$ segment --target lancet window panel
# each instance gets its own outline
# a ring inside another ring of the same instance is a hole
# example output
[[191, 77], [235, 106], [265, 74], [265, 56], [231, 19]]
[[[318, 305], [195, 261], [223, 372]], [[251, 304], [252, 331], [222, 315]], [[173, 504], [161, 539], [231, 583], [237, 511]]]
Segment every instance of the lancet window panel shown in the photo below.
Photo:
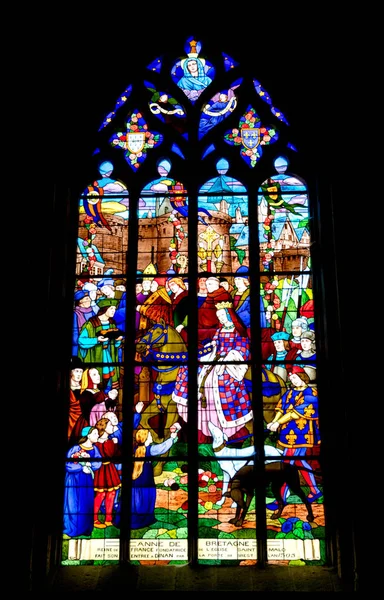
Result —
[[183, 57], [155, 57], [145, 70], [140, 94], [129, 81], [114, 110], [101, 118], [100, 143], [93, 157], [93, 172], [84, 175], [84, 186], [79, 196], [73, 296], [72, 352], [68, 359], [68, 445], [65, 466], [63, 513], [62, 565], [117, 564], [123, 557], [122, 547], [129, 547], [128, 558], [133, 564], [180, 565], [184, 564], [251, 566], [265, 560], [278, 564], [326, 564], [326, 554], [319, 404], [325, 401], [318, 393], [315, 296], [311, 246], [313, 241], [311, 203], [304, 174], [290, 171], [299, 154], [286, 115], [279, 110], [259, 80], [251, 78], [228, 54], [205, 54], [203, 42], [187, 39]]

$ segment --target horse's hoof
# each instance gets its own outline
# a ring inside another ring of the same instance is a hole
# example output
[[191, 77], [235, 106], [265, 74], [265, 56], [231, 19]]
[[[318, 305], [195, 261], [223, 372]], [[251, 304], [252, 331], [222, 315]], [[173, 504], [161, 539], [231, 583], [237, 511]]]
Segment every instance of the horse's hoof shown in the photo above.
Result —
[[314, 521], [314, 517], [313, 513], [308, 513], [306, 518], [308, 522], [312, 522]]

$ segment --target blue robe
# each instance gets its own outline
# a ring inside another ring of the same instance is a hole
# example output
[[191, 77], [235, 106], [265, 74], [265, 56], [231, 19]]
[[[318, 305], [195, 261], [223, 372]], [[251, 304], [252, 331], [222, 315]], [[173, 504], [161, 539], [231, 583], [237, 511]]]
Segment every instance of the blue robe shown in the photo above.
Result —
[[[178, 87], [181, 88], [190, 100], [195, 101], [201, 93], [212, 81], [210, 77], [205, 74], [203, 63], [197, 58], [191, 58], [186, 59], [183, 65], [183, 70], [184, 74], [177, 83]], [[198, 66], [198, 76], [192, 76], [187, 67], [187, 66], [190, 61], [196, 61]]]
[[212, 104], [209, 108], [210, 112], [218, 112], [215, 116], [204, 113], [203, 112], [200, 120], [199, 131], [200, 137], [203, 137], [208, 131], [226, 118], [231, 113], [228, 111], [221, 114], [220, 113], [228, 104], [228, 100], [224, 101], [217, 101]]
[[[151, 461], [145, 461], [143, 465], [143, 471], [137, 479], [132, 480], [131, 525], [131, 529], [137, 529], [148, 526], [156, 522], [155, 513], [154, 515], [156, 499], [156, 486], [153, 473], [153, 466]], [[169, 438], [162, 443], [149, 445], [146, 449], [146, 456], [153, 456], [162, 454], [168, 451], [174, 442], [173, 438]]]
[[[251, 307], [250, 291], [248, 287], [241, 295], [238, 303], [235, 307], [235, 311], [237, 315], [248, 330], [250, 328], [251, 320], [251, 312], [250, 305]], [[235, 294], [234, 299], [236, 298], [237, 294]]]
[[[95, 445], [92, 450], [86, 450], [90, 458], [79, 459], [79, 462], [66, 462], [65, 488], [64, 501], [64, 528], [63, 533], [71, 537], [80, 536], [90, 536], [93, 530], [94, 524], [94, 481], [92, 475], [84, 472], [83, 467], [80, 462], [91, 462], [93, 472], [102, 466], [101, 458], [101, 454]], [[75, 445], [67, 452], [67, 458], [71, 458], [75, 453], [85, 449], [79, 445]]]
[[126, 319], [126, 292], [123, 292], [117, 309], [114, 316], [114, 320], [118, 329], [119, 329], [125, 333]]

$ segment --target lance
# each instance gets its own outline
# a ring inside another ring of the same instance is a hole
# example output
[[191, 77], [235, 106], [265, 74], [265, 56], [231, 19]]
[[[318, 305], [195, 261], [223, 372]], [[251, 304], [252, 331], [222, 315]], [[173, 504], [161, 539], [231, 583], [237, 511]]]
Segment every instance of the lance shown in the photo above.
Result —
[[294, 275], [292, 275], [291, 282], [289, 284], [287, 278], [284, 279], [282, 298], [284, 305], [283, 311], [281, 319], [281, 329], [284, 329], [284, 324], [286, 316], [289, 299], [290, 299], [292, 294], [293, 286]]
[[303, 258], [301, 255], [300, 262], [300, 269], [301, 273], [297, 278], [299, 285], [299, 292], [297, 310], [297, 317], [299, 316], [302, 303], [302, 296], [303, 290], [307, 288], [310, 276], [309, 271], [310, 273], [310, 270], [307, 265], [303, 272]]

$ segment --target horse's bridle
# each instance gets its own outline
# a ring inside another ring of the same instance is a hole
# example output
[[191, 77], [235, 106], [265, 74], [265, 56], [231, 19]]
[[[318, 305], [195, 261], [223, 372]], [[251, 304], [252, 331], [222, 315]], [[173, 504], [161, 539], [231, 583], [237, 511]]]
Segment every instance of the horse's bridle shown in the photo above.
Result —
[[[157, 345], [161, 341], [160, 347], [166, 345], [168, 341], [168, 327], [163, 325], [160, 323], [151, 328], [147, 333], [141, 340], [146, 346], [146, 357], [153, 348], [156, 343]], [[161, 402], [162, 394], [168, 394], [168, 389], [167, 385], [159, 384], [155, 385], [154, 387], [155, 393], [154, 395], [159, 411], [163, 413], [167, 410], [162, 406]], [[167, 369], [159, 369], [154, 365], [152, 365], [152, 369], [159, 372], [169, 372], [175, 370], [179, 366], [172, 366]], [[152, 339], [153, 329], [155, 328], [160, 328], [160, 334], [154, 339]], [[172, 389], [173, 391], [174, 384], [172, 384]], [[146, 340], [143, 338], [147, 338]]]
[[161, 331], [157, 338], [152, 339], [153, 331], [154, 327], [151, 328], [143, 338], [141, 338], [140, 342], [145, 343], [146, 347], [147, 355], [153, 348], [154, 344], [158, 344], [160, 341], [164, 340], [161, 345], [165, 345], [168, 340], [168, 327], [161, 324], [157, 324], [155, 329], [160, 328]]
[[[168, 327], [159, 323], [155, 326], [150, 329], [147, 333], [140, 341], [145, 344], [146, 348], [144, 355], [148, 361], [148, 356], [154, 348], [155, 344], [158, 344], [158, 347], [161, 347], [167, 344], [168, 340]], [[164, 372], [171, 371], [178, 367], [175, 366], [170, 367], [167, 369], [159, 369], [154, 365], [152, 365], [152, 370]], [[152, 339], [153, 329], [161, 328], [160, 334], [154, 339]]]
[[[163, 325], [159, 323], [152, 327], [138, 342], [144, 346], [145, 346], [145, 352], [143, 352], [144, 360], [147, 361], [152, 360], [167, 363], [177, 361], [187, 361], [187, 351], [169, 351], [165, 352], [159, 350], [168, 343], [168, 337], [169, 329], [167, 325]], [[151, 368], [154, 370], [164, 373], [180, 368], [178, 364], [175, 364], [166, 369], [163, 365], [160, 369], [153, 364]], [[156, 338], [152, 339], [153, 329], [160, 328], [160, 333]], [[150, 358], [149, 356], [154, 349], [155, 344], [157, 347], [155, 353]]]

